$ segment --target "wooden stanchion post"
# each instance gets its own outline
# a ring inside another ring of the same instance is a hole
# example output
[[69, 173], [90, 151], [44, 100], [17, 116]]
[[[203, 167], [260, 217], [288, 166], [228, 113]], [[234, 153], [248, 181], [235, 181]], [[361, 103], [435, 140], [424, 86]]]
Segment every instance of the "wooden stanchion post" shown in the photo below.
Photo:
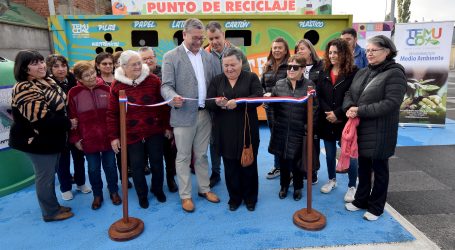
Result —
[[[306, 151], [307, 157], [307, 198], [307, 208], [300, 209], [294, 213], [293, 217], [293, 221], [295, 225], [303, 229], [317, 231], [315, 230], [320, 230], [325, 227], [326, 223], [326, 217], [321, 213], [316, 210], [312, 209], [312, 177], [313, 155], [313, 143], [314, 139], [313, 132], [313, 95], [308, 92], [314, 89], [312, 87], [308, 87], [307, 116], [307, 153]], [[305, 154], [304, 150], [301, 154]]]
[[119, 94], [120, 122], [120, 131], [121, 159], [121, 165], [122, 185], [123, 207], [123, 218], [115, 222], [110, 226], [109, 231], [109, 236], [112, 240], [117, 241], [127, 241], [135, 238], [142, 233], [144, 228], [144, 224], [142, 220], [133, 217], [129, 217], [128, 212], [128, 191], [127, 160], [127, 146], [126, 123], [126, 112], [127, 98], [124, 90], [120, 90]]

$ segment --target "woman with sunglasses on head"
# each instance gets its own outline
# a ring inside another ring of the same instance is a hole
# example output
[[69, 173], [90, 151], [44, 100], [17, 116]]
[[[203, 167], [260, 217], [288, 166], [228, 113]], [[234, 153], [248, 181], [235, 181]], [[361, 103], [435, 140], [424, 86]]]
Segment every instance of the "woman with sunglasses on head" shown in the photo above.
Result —
[[[290, 53], [289, 46], [286, 40], [282, 37], [278, 37], [272, 41], [272, 43], [269, 54], [267, 58], [267, 62], [265, 63], [261, 77], [261, 83], [265, 93], [264, 96], [267, 97], [271, 96], [272, 89], [276, 84], [278, 80], [286, 78], [287, 70], [286, 72], [287, 63]], [[272, 179], [278, 177], [280, 174], [280, 168], [278, 156], [274, 156], [274, 165], [266, 177], [268, 179]], [[269, 106], [268, 104], [263, 104], [264, 108], [266, 112], [267, 120], [270, 131], [272, 131], [274, 122], [273, 110]]]
[[[280, 182], [281, 188], [279, 192], [279, 198], [283, 199], [287, 197], [288, 190], [290, 183], [290, 174], [292, 170], [294, 190], [293, 197], [296, 202], [302, 198], [303, 178], [303, 169], [298, 164], [302, 158], [302, 149], [307, 123], [307, 103], [296, 103], [280, 102], [278, 103], [270, 103], [269, 105], [274, 114], [274, 122], [269, 147], [268, 149], [270, 153], [276, 155], [279, 159], [281, 169], [280, 178]], [[300, 55], [292, 55], [287, 61], [287, 77], [278, 81], [276, 85], [272, 90], [272, 96], [282, 96], [300, 98], [307, 95], [308, 87], [314, 88], [314, 82], [302, 77], [306, 66], [305, 59]]]
[[[321, 193], [329, 193], [337, 186], [336, 177], [336, 160], [337, 142], [340, 142], [343, 129], [347, 121], [347, 118], [342, 108], [343, 100], [346, 92], [351, 85], [353, 78], [358, 69], [354, 64], [354, 59], [348, 43], [340, 38], [338, 38], [330, 41], [327, 45], [324, 57], [324, 69], [320, 74], [316, 88], [319, 102], [319, 113], [318, 133], [321, 139], [323, 139], [326, 153], [326, 157], [328, 177], [328, 182], [321, 187]], [[349, 178], [348, 189], [344, 197], [345, 202], [350, 202], [354, 199], [354, 195], [356, 191], [357, 173], [357, 159], [351, 159], [348, 174]]]
[[111, 85], [114, 80], [114, 58], [112, 54], [105, 52], [101, 52], [96, 56], [95, 61], [95, 66], [98, 78], [100, 78], [106, 85], [111, 86]]
[[[296, 43], [295, 50], [295, 54], [298, 54], [304, 57], [306, 64], [305, 70], [302, 76], [316, 83], [317, 85], [319, 74], [323, 69], [323, 61], [319, 58], [313, 45], [308, 39], [301, 39]], [[320, 167], [319, 157], [320, 153], [320, 140], [318, 135], [318, 131], [315, 131], [314, 138], [313, 148], [315, 152], [314, 163], [312, 170], [312, 184], [314, 185], [318, 183], [318, 176], [317, 172]], [[308, 178], [306, 171], [304, 174], [304, 179]]]
[[47, 74], [44, 58], [39, 52], [31, 50], [21, 50], [15, 57], [14, 74], [17, 81], [12, 90], [12, 100], [11, 104], [13, 120], [10, 131], [9, 142], [10, 147], [26, 153], [32, 162], [35, 175], [36, 193], [42, 213], [43, 220], [47, 222], [67, 219], [73, 216], [71, 208], [60, 206], [55, 193], [55, 174], [59, 164], [59, 159], [62, 148], [66, 145], [66, 141], [68, 130], [77, 128], [77, 121], [69, 119], [66, 114], [66, 94]]
[[[72, 186], [73, 181], [77, 185], [76, 190], [86, 194], [91, 192], [91, 188], [87, 185], [85, 185], [85, 162], [84, 153], [80, 150], [76, 148], [73, 144], [67, 143], [62, 152], [61, 153], [57, 174], [60, 185], [60, 189], [63, 200], [69, 200], [73, 199]], [[49, 75], [63, 90], [68, 95], [69, 90], [77, 85], [77, 82], [73, 74], [69, 71], [69, 67], [67, 59], [64, 56], [56, 54], [51, 54], [46, 59], [46, 63]], [[70, 154], [73, 160], [74, 174], [74, 179], [71, 175], [70, 170]]]
[[[394, 58], [398, 54], [395, 45], [389, 38], [379, 35], [369, 39], [367, 43], [366, 52], [368, 63], [368, 67], [362, 69], [356, 74], [344, 99], [343, 106], [348, 118], [359, 118], [360, 122], [357, 128], [358, 139], [359, 167], [358, 171], [359, 183], [354, 201], [345, 204], [346, 210], [355, 211], [365, 208], [364, 219], [371, 221], [377, 220], [383, 212], [387, 196], [389, 177], [389, 168], [388, 159], [394, 154], [397, 140], [400, 107], [406, 91], [407, 80], [403, 66], [395, 62]], [[372, 173], [374, 178], [370, 178]]]

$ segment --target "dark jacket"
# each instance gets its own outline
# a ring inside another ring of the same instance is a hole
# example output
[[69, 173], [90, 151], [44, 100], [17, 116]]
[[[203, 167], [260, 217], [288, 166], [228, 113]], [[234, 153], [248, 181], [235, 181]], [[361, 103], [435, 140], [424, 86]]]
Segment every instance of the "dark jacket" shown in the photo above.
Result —
[[[272, 154], [285, 159], [300, 159], [302, 155], [302, 146], [303, 138], [306, 133], [307, 115], [307, 103], [289, 103], [282, 102], [278, 103], [270, 103], [269, 106], [273, 109], [274, 115], [274, 122], [269, 146], [268, 151]], [[292, 89], [291, 83], [287, 78], [278, 81], [272, 92], [272, 96], [285, 96], [299, 98], [307, 95], [307, 88], [311, 85], [314, 89], [314, 82], [304, 78], [298, 81], [297, 81], [295, 90]]]
[[284, 59], [280, 65], [279, 66], [277, 71], [275, 72], [271, 69], [272, 67], [271, 65], [267, 67], [267, 68], [262, 74], [261, 79], [261, 83], [265, 93], [268, 93], [272, 91], [272, 89], [276, 84], [278, 80], [283, 79], [287, 77], [287, 59]]
[[[229, 159], [240, 159], [243, 148], [244, 140], [245, 104], [237, 104], [236, 108], [232, 110], [223, 109], [217, 105], [213, 100], [206, 101], [207, 108], [214, 112], [214, 131], [215, 149], [220, 155]], [[219, 74], [213, 78], [208, 89], [207, 98], [224, 96], [228, 99], [244, 97], [258, 97], [262, 96], [262, 89], [258, 78], [256, 74], [250, 72], [242, 71], [233, 89], [227, 78], [224, 74]], [[251, 130], [251, 139], [253, 146], [254, 155], [257, 156], [259, 144], [259, 125], [256, 108], [259, 104], [247, 104], [247, 109]], [[246, 142], [249, 146], [248, 134]]]
[[[331, 68], [329, 70], [321, 72], [319, 76], [318, 83], [316, 86], [317, 96], [319, 103], [319, 107], [318, 116], [319, 114], [318, 132], [319, 138], [332, 141], [341, 139], [341, 133], [347, 121], [347, 118], [343, 109], [342, 110], [343, 101], [345, 94], [349, 89], [357, 69], [356, 69], [350, 74], [346, 76], [339, 76], [334, 84], [332, 84], [330, 73]], [[332, 110], [337, 118], [337, 123], [332, 123], [327, 120], [325, 112], [328, 112]]]
[[106, 120], [106, 113], [108, 108], [109, 100], [110, 86], [105, 85], [103, 81], [98, 81], [97, 85], [92, 89], [90, 89], [81, 84], [71, 89], [68, 95], [68, 105], [69, 117], [78, 119], [78, 128], [70, 131], [70, 137], [69, 142], [73, 144], [81, 140], [84, 153], [93, 153], [111, 150], [111, 145], [108, 136]]
[[162, 72], [161, 68], [162, 68], [161, 66], [157, 64], [155, 69], [154, 69], [152, 73], [156, 75], [160, 80], [161, 82], [162, 76]]
[[35, 80], [16, 83], [13, 89], [12, 98], [12, 109], [13, 123], [10, 130], [9, 143], [9, 147], [25, 152], [40, 154], [50, 154], [59, 153], [66, 144], [67, 138], [67, 132], [71, 127], [71, 123], [66, 114], [66, 96], [62, 89], [50, 78], [42, 80]]
[[386, 159], [393, 155], [396, 148], [399, 118], [399, 109], [406, 91], [406, 78], [404, 68], [399, 64], [392, 60], [388, 60], [378, 65], [372, 66], [359, 70], [355, 76], [349, 90], [346, 94], [343, 105], [344, 110], [348, 110], [351, 106], [358, 106], [357, 116], [361, 119], [358, 129], [358, 142], [359, 156], [375, 159]]
[[66, 95], [67, 94], [68, 94], [70, 89], [76, 86], [77, 85], [77, 81], [73, 73], [69, 72], [68, 73], [66, 79], [63, 81], [58, 81], [53, 75], [49, 76], [62, 88]]
[[324, 61], [320, 60], [316, 62], [315, 61], [309, 72], [309, 80], [310, 80], [317, 85], [318, 83], [319, 74], [323, 71], [323, 62]]

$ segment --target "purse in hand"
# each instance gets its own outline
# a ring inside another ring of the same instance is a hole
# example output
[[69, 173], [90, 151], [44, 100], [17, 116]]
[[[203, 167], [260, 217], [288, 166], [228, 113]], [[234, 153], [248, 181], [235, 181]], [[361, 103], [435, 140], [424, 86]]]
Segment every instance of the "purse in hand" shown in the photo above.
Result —
[[[247, 107], [245, 107], [245, 114], [244, 133], [244, 143], [241, 158], [241, 164], [243, 167], [247, 167], [253, 164], [254, 160], [254, 156], [253, 151], [251, 139], [251, 131], [250, 127], [249, 118], [247, 111]], [[250, 141], [248, 148], [246, 145], [246, 133], [247, 127], [248, 125], [249, 139], [249, 143]]]

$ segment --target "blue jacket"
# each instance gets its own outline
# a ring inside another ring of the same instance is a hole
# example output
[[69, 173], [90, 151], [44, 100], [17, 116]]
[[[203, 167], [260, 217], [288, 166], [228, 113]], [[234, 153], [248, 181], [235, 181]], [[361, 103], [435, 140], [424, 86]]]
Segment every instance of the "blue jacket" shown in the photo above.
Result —
[[367, 61], [365, 49], [364, 49], [357, 44], [356, 45], [354, 52], [354, 62], [358, 69], [364, 68], [364, 67], [368, 66], [368, 61]]

